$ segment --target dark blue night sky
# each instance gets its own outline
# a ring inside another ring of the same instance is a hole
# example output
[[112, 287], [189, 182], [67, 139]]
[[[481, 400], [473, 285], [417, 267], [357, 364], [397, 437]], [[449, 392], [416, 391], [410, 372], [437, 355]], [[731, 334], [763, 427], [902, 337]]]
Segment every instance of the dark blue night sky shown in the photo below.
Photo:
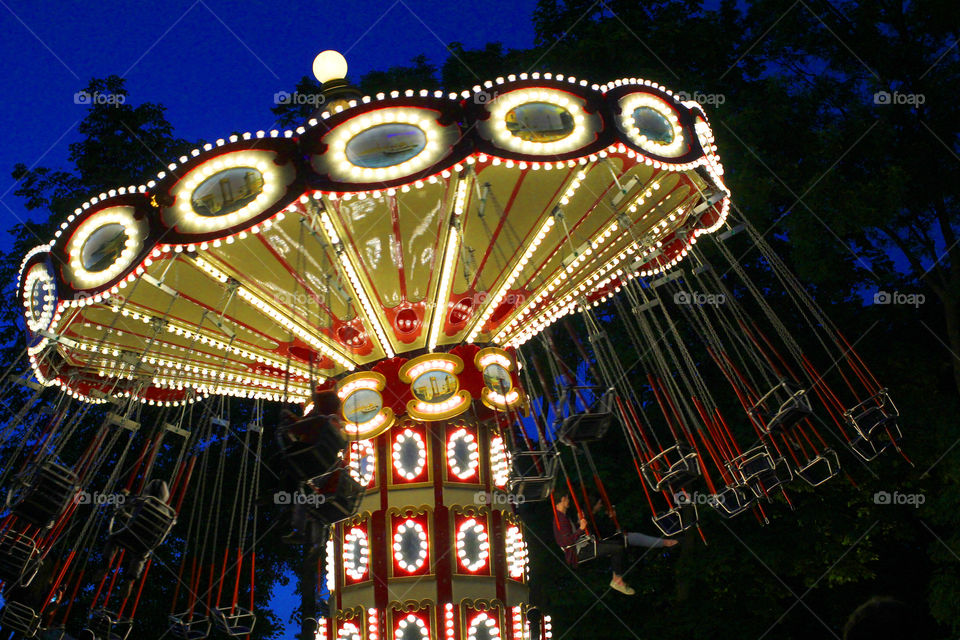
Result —
[[[15, 162], [57, 168], [65, 165], [69, 143], [78, 139], [75, 129], [88, 107], [74, 103], [74, 94], [92, 78], [116, 74], [126, 77], [131, 102], [155, 101], [164, 104], [176, 134], [188, 140], [216, 139], [237, 130], [275, 129], [271, 110], [274, 92], [292, 89], [301, 76], [310, 74], [312, 59], [321, 50], [333, 48], [345, 53], [354, 79], [371, 70], [406, 64], [421, 52], [439, 66], [446, 58], [445, 43], [460, 41], [469, 49], [497, 40], [512, 48], [529, 47], [534, 39], [531, 16], [536, 0], [489, 0], [481, 5], [433, 0], [296, 0], [287, 2], [207, 0], [164, 2], [90, 2], [39, 0], [20, 1], [0, 0], [0, 50], [4, 62], [0, 67], [4, 98], [0, 106], [3, 134], [0, 156], [0, 227], [5, 229], [27, 214], [15, 196], [10, 171]], [[8, 245], [5, 238], [0, 238], [0, 249]]]

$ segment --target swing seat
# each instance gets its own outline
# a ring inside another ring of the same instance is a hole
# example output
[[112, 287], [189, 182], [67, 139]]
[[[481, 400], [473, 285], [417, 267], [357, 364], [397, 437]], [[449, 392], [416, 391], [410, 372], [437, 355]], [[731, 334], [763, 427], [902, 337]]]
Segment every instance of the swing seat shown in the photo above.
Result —
[[30, 607], [24, 604], [14, 601], [7, 601], [0, 613], [0, 625], [3, 629], [13, 631], [20, 634], [25, 638], [31, 638], [35, 636], [39, 630], [41, 622], [41, 618], [40, 614]]
[[675, 491], [689, 484], [700, 476], [700, 470], [697, 453], [687, 444], [679, 442], [666, 449], [641, 466], [641, 472], [648, 485], [655, 491], [667, 489]]
[[74, 499], [80, 487], [75, 473], [70, 469], [51, 460], [46, 460], [17, 478], [6, 497], [6, 503], [17, 517], [43, 529], [50, 528], [67, 509]]
[[783, 458], [774, 459], [765, 445], [761, 445], [743, 453], [732, 460], [728, 467], [740, 478], [741, 484], [746, 485], [757, 498], [767, 497], [771, 490], [792, 479], [793, 475], [789, 466]]
[[574, 544], [561, 547], [565, 553], [569, 550], [573, 550], [575, 554], [578, 564], [590, 561], [596, 558], [598, 545], [596, 537], [591, 535], [581, 535]]
[[758, 401], [749, 411], [750, 415], [761, 419], [764, 424], [764, 431], [769, 434], [779, 432], [794, 426], [804, 419], [812, 415], [813, 411], [805, 390], [791, 380], [783, 379], [762, 397]]
[[514, 453], [512, 457], [512, 472], [510, 476], [508, 486], [510, 493], [520, 498], [525, 502], [537, 502], [547, 500], [552, 493], [556, 482], [558, 465], [558, 452], [551, 450], [545, 451], [522, 451]]
[[306, 512], [310, 517], [324, 525], [331, 525], [351, 517], [357, 513], [360, 502], [365, 493], [365, 489], [352, 478], [347, 467], [342, 465], [326, 475], [315, 479], [307, 484], [307, 489], [312, 492], [315, 487], [318, 499], [316, 504]]
[[[108, 535], [115, 544], [138, 556], [146, 556], [160, 546], [176, 522], [177, 516], [175, 509], [155, 496], [138, 496], [126, 504], [120, 505], [109, 523]], [[126, 516], [118, 519], [118, 515]]]
[[886, 389], [882, 389], [877, 393], [843, 413], [844, 418], [857, 434], [849, 446], [855, 453], [868, 462], [873, 460], [891, 445], [896, 446], [902, 437], [898, 423], [899, 413]]
[[241, 607], [222, 607], [213, 609], [213, 622], [217, 629], [223, 633], [231, 637], [245, 636], [251, 633], [254, 627], [256, 620], [256, 615], [250, 611]]
[[694, 526], [698, 523], [698, 515], [696, 504], [692, 502], [677, 506], [661, 514], [655, 514], [651, 517], [653, 522], [665, 537], [670, 537], [676, 535]]
[[840, 468], [840, 464], [838, 454], [833, 449], [827, 448], [811, 459], [804, 465], [796, 470], [796, 475], [812, 486], [816, 487], [821, 485], [839, 474]]
[[203, 640], [209, 636], [212, 624], [209, 618], [204, 616], [192, 617], [192, 613], [188, 611], [180, 614], [175, 614], [168, 617], [170, 624], [168, 631], [169, 635], [176, 640]]
[[[615, 400], [614, 389], [610, 388], [605, 391], [603, 395], [590, 410], [577, 413], [572, 413], [564, 418], [561, 422], [558, 429], [559, 439], [565, 444], [571, 446], [598, 441], [603, 438], [609, 429], [614, 419], [613, 404]], [[558, 405], [562, 408], [568, 406], [568, 401], [576, 390], [588, 390], [595, 391], [596, 387], [583, 387], [576, 386], [565, 388]]]
[[38, 571], [42, 562], [40, 552], [33, 538], [8, 529], [0, 537], [0, 579], [8, 586], [15, 584], [25, 587], [29, 585]]
[[99, 640], [126, 640], [130, 634], [134, 622], [129, 618], [125, 616], [121, 616], [105, 608], [101, 608], [91, 612], [87, 627], [95, 636]]
[[711, 494], [707, 499], [708, 504], [720, 514], [723, 518], [732, 518], [745, 512], [752, 506], [756, 498], [748, 488], [741, 485], [727, 485], [725, 488], [714, 494]]
[[347, 444], [337, 428], [324, 418], [316, 417], [310, 421], [315, 421], [315, 441], [310, 443], [295, 441], [286, 434], [288, 430], [283, 430], [281, 434], [283, 441], [283, 455], [289, 471], [298, 481], [304, 482], [327, 474], [333, 470], [343, 458], [347, 448]]

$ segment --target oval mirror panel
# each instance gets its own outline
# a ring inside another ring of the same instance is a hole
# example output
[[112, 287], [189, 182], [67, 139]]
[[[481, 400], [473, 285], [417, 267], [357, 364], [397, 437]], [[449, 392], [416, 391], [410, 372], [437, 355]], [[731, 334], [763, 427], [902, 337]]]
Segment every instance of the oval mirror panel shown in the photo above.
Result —
[[525, 141], [545, 143], [564, 139], [575, 131], [575, 123], [572, 114], [565, 109], [557, 105], [541, 102], [532, 102], [520, 105], [510, 110], [505, 116], [505, 121], [507, 129], [512, 135]]
[[209, 177], [196, 187], [191, 195], [191, 203], [194, 210], [198, 215], [209, 217], [225, 215], [238, 211], [256, 199], [263, 189], [264, 183], [263, 175], [257, 169], [250, 167], [235, 167], [217, 173]]
[[345, 150], [348, 160], [356, 166], [367, 168], [382, 168], [401, 164], [419, 155], [426, 148], [426, 135], [423, 130], [413, 124], [397, 123], [390, 123], [372, 127], [357, 134], [346, 143]]
[[108, 223], [94, 231], [84, 243], [81, 249], [81, 262], [84, 269], [90, 272], [98, 272], [103, 271], [113, 265], [125, 248], [128, 237], [124, 225], [119, 223]]
[[640, 134], [644, 136], [649, 140], [664, 144], [668, 144], [674, 141], [673, 129], [668, 119], [651, 107], [641, 106], [634, 110], [632, 116], [634, 123]]

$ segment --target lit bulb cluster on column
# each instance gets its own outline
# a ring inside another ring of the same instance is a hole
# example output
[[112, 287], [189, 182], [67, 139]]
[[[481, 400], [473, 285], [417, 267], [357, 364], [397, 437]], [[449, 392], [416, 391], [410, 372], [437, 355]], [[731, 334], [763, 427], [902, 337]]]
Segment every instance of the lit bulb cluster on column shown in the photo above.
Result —
[[[419, 477], [424, 471], [426, 464], [426, 446], [423, 437], [417, 432], [407, 428], [397, 435], [392, 448], [392, 455], [394, 467], [398, 474], [407, 481], [411, 481]], [[411, 467], [407, 467], [402, 454], [408, 442], [414, 442], [418, 453], [417, 462]]]
[[344, 567], [347, 576], [356, 581], [362, 580], [368, 574], [369, 558], [369, 545], [366, 532], [358, 527], [352, 527], [344, 537]]
[[356, 624], [350, 621], [346, 621], [342, 625], [337, 635], [337, 640], [362, 640], [361, 630], [357, 626]]
[[428, 627], [422, 618], [416, 615], [411, 613], [399, 620], [396, 629], [396, 637], [405, 640], [411, 640], [408, 629], [414, 630], [416, 640], [429, 640], [430, 636]]
[[[457, 556], [461, 567], [472, 573], [479, 571], [487, 566], [490, 548], [488, 535], [483, 525], [474, 518], [468, 518], [459, 525], [456, 536]], [[468, 549], [468, 546], [475, 547], [475, 549]]]
[[373, 483], [375, 475], [375, 454], [373, 445], [369, 440], [351, 441], [348, 456], [348, 464], [351, 477], [359, 484], [363, 487], [368, 487]]
[[517, 580], [525, 579], [528, 565], [528, 557], [527, 548], [520, 527], [516, 525], [508, 525], [505, 539], [507, 560], [508, 573], [510, 577]]
[[510, 464], [509, 453], [506, 448], [503, 438], [499, 435], [495, 435], [491, 437], [490, 457], [491, 463], [491, 472], [494, 485], [499, 488], [503, 488], [507, 486], [510, 474]]
[[[450, 434], [447, 444], [447, 457], [449, 470], [458, 479], [465, 480], [476, 477], [479, 464], [479, 447], [475, 436], [463, 427]], [[457, 450], [461, 447], [467, 447], [467, 460], [461, 460]]]
[[[422, 524], [412, 519], [408, 519], [397, 527], [393, 537], [393, 545], [394, 557], [398, 567], [404, 572], [413, 573], [420, 570], [425, 564], [429, 548], [426, 532]], [[405, 539], [410, 532], [417, 538], [419, 547], [414, 558], [408, 557], [404, 549]]]
[[497, 620], [485, 612], [480, 612], [473, 617], [468, 625], [467, 636], [468, 640], [477, 640], [477, 636], [480, 629], [485, 629], [487, 636], [492, 639], [500, 637], [501, 631]]

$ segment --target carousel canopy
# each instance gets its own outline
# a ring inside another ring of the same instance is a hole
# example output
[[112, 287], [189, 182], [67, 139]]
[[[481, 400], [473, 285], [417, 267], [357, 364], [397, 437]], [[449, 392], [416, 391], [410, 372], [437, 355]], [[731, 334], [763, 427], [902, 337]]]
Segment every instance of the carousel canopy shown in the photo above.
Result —
[[102, 193], [80, 206], [49, 242], [28, 253], [18, 287], [25, 313], [31, 361], [38, 378], [92, 402], [130, 395], [152, 403], [178, 403], [211, 393], [304, 401], [312, 384], [399, 355], [442, 351], [464, 342], [516, 348], [563, 315], [612, 295], [627, 278], [653, 275], [678, 263], [699, 235], [719, 228], [730, 205], [708, 120], [700, 107], [647, 80], [627, 79], [600, 86], [575, 78], [534, 73], [498, 79], [459, 94], [399, 91], [340, 103], [293, 131], [249, 133], [215, 141], [180, 158], [147, 183]]

